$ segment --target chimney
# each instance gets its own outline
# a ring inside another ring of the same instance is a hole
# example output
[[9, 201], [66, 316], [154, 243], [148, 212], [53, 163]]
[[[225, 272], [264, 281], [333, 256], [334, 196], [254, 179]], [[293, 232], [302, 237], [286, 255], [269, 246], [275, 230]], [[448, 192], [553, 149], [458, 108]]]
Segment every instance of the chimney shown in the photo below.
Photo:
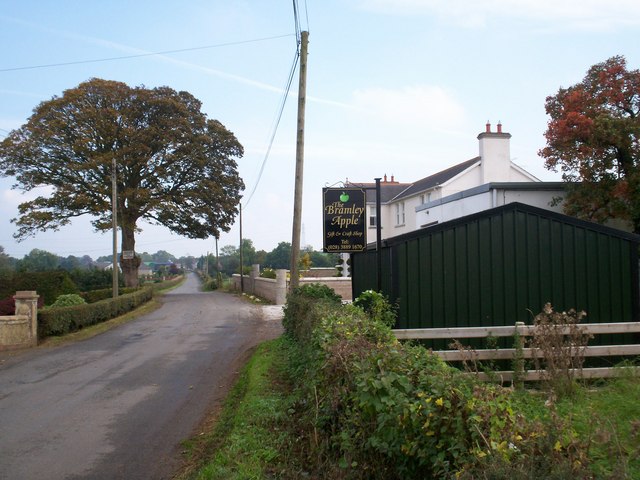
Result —
[[394, 183], [394, 175], [392, 175], [391, 178], [391, 183]]
[[502, 123], [500, 121], [497, 126], [497, 132], [491, 132], [490, 125], [487, 121], [486, 131], [478, 135], [479, 145], [479, 155], [481, 159], [481, 184], [493, 182], [507, 182], [511, 180], [510, 142], [511, 134], [502, 132]]
[[387, 176], [385, 173], [383, 182], [386, 183], [387, 183]]
[[486, 133], [490, 133], [491, 131], [491, 125], [488, 119], [486, 125], [486, 129], [485, 131]]

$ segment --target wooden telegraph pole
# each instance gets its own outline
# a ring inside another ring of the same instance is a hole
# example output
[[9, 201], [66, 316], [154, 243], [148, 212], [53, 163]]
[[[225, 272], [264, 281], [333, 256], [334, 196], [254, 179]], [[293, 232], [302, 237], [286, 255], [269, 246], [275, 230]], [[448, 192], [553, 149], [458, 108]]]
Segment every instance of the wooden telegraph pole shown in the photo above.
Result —
[[297, 133], [295, 182], [294, 201], [293, 225], [291, 255], [290, 276], [290, 289], [296, 288], [299, 284], [299, 270], [298, 265], [300, 250], [301, 222], [302, 204], [303, 178], [304, 154], [304, 136], [306, 93], [307, 60], [308, 40], [308, 31], [301, 31], [301, 38], [300, 65], [299, 79], [298, 102]]
[[112, 170], [111, 174], [112, 186], [112, 270], [112, 298], [115, 299], [118, 297], [118, 265], [117, 256], [118, 252], [117, 239], [117, 169], [115, 155], [112, 159]]

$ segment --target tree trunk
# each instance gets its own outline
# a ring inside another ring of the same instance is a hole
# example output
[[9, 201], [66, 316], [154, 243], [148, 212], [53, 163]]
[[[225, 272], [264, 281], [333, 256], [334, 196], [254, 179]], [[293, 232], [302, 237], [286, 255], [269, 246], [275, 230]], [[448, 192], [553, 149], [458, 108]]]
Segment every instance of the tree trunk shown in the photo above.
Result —
[[[138, 268], [141, 263], [141, 259], [135, 253], [135, 229], [127, 226], [123, 222], [122, 231], [122, 235], [120, 264], [123, 274], [126, 287], [136, 287], [139, 285], [138, 272]], [[133, 258], [123, 258], [125, 252], [130, 252], [134, 252]]]

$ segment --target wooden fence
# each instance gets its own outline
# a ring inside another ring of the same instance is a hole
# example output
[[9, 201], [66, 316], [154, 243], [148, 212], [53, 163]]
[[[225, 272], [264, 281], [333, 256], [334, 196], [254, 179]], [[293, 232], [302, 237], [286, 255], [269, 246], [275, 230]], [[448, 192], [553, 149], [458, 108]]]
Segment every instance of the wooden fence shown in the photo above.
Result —
[[[519, 322], [512, 326], [471, 327], [455, 328], [398, 329], [393, 331], [399, 340], [418, 339], [442, 339], [457, 340], [475, 338], [498, 337], [524, 337], [534, 335], [536, 327]], [[512, 348], [465, 350], [438, 350], [433, 352], [444, 360], [450, 362], [493, 360], [514, 360], [519, 351], [524, 359], [541, 358], [541, 354], [534, 349], [524, 348]], [[631, 356], [640, 356], [640, 344], [629, 344], [625, 345], [600, 345], [575, 347], [580, 356], [602, 358], [612, 356], [620, 357]], [[616, 323], [578, 324], [581, 333], [593, 335], [604, 334], [624, 334], [640, 332], [640, 322], [624, 322]], [[606, 378], [615, 376], [620, 369], [615, 367], [594, 367], [575, 370], [572, 373], [583, 378]], [[533, 381], [543, 379], [546, 372], [538, 370], [531, 370], [521, 373], [520, 378]], [[497, 371], [490, 375], [503, 381], [514, 381], [514, 371]], [[569, 326], [557, 327], [557, 334], [565, 335], [569, 333]], [[489, 379], [490, 376], [484, 373], [477, 373], [481, 379]]]

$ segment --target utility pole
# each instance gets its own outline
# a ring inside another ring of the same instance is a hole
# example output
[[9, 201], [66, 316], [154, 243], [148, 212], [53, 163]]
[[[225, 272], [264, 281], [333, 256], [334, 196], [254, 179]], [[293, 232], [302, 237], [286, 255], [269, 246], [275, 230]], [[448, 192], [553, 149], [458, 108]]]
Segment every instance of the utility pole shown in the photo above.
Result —
[[376, 248], [377, 282], [377, 291], [382, 293], [382, 254], [381, 247], [382, 249], [381, 236], [381, 178], [375, 178], [376, 194]]
[[217, 288], [221, 288], [221, 277], [219, 269], [219, 265], [218, 244], [218, 236], [216, 236], [215, 238], [215, 242], [216, 262], [216, 284]]
[[118, 297], [118, 268], [117, 255], [118, 251], [117, 242], [117, 182], [116, 159], [114, 155], [112, 159], [112, 170], [111, 174], [112, 184], [112, 227], [113, 235], [112, 268], [113, 269], [112, 276], [112, 298], [115, 299]]
[[243, 251], [242, 228], [242, 206], [240, 202], [239, 207], [239, 222], [240, 244], [239, 248], [240, 272], [240, 287], [241, 293], [244, 293], [244, 286], [243, 263]]
[[300, 249], [301, 221], [302, 205], [303, 177], [304, 155], [304, 137], [306, 92], [307, 61], [308, 39], [308, 31], [301, 31], [301, 38], [300, 65], [299, 79], [298, 100], [297, 134], [296, 155], [295, 190], [294, 193], [294, 208], [290, 273], [290, 289], [296, 288], [299, 284], [299, 271], [298, 264]]

